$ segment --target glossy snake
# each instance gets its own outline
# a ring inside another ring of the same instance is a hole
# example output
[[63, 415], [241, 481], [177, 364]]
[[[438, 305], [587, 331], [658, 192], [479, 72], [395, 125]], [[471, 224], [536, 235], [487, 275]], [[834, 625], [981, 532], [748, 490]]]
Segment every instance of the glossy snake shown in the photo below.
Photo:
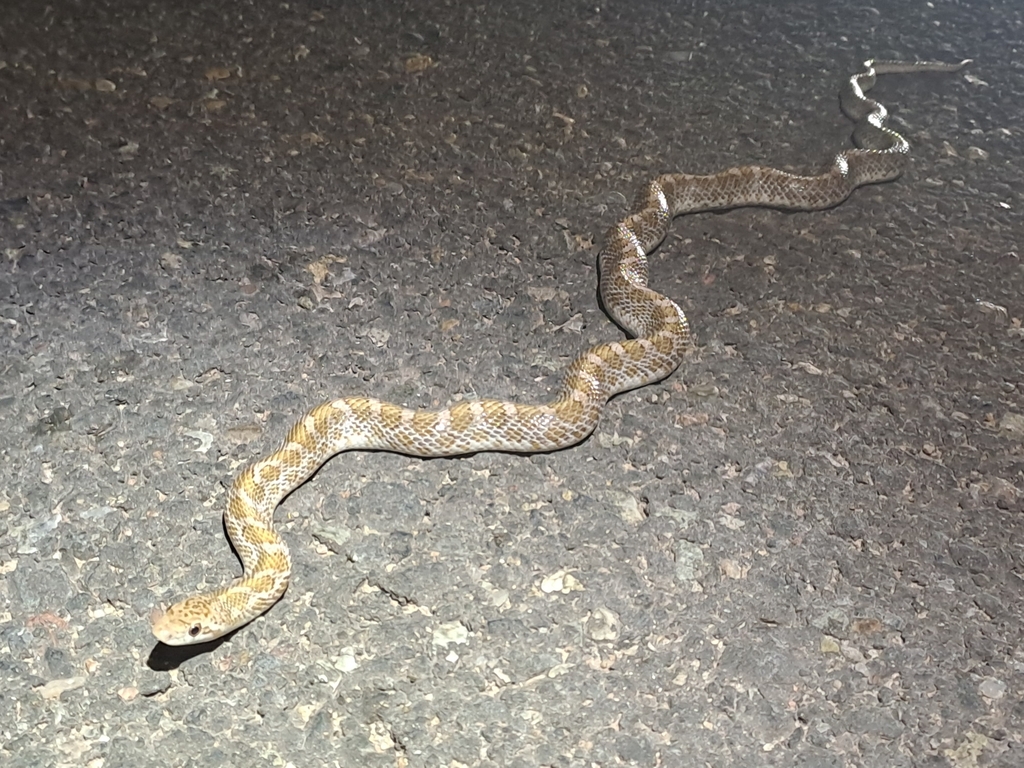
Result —
[[647, 254], [661, 243], [673, 218], [683, 213], [746, 206], [812, 210], [836, 206], [862, 185], [890, 180], [900, 175], [910, 146], [904, 138], [883, 125], [887, 114], [883, 106], [864, 97], [878, 74], [929, 71], [955, 72], [967, 63], [954, 64], [868, 61], [865, 72], [851, 77], [843, 93], [842, 108], [855, 123], [854, 138], [858, 148], [840, 152], [824, 174], [802, 177], [762, 166], [735, 167], [709, 176], [677, 174], [659, 176], [639, 193], [631, 213], [607, 232], [599, 259], [600, 295], [609, 314], [634, 338], [597, 345], [578, 356], [569, 366], [556, 396], [544, 405], [531, 405], [491, 400], [461, 402], [439, 411], [415, 411], [367, 397], [346, 397], [318, 405], [297, 421], [278, 450], [246, 467], [232, 484], [224, 517], [227, 531], [243, 563], [244, 575], [221, 589], [182, 600], [166, 610], [153, 612], [152, 632], [161, 642], [174, 645], [194, 644], [217, 638], [249, 622], [270, 608], [288, 588], [291, 564], [287, 545], [273, 528], [273, 514], [279, 502], [337, 452], [370, 448], [426, 457], [449, 456], [483, 451], [544, 452], [575, 445], [593, 432], [606, 401], [614, 395], [661, 380], [678, 368], [692, 342], [686, 316], [674, 302], [647, 287]]

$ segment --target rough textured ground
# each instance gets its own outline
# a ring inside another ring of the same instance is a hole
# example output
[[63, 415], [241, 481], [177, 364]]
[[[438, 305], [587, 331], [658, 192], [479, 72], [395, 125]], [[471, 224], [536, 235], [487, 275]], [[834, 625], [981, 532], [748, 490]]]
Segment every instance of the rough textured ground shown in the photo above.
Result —
[[[215, 4], [6, 0], [0, 28], [0, 761], [6, 766], [815, 766], [1021, 766], [1024, 762], [1022, 615], [1024, 468], [1022, 200], [1022, 9], [1017, 2], [652, 2], [222, 2]], [[652, 282], [689, 311], [701, 348], [669, 381], [615, 399], [593, 438], [559, 454], [424, 461], [384, 454], [341, 455], [283, 504], [276, 516], [297, 560], [292, 589], [267, 616], [214, 646], [179, 652], [155, 646], [147, 624], [151, 608], [238, 573], [219, 521], [227, 484], [244, 463], [272, 448], [306, 407], [342, 393], [363, 393], [429, 408], [474, 395], [543, 400], [577, 350], [618, 334], [595, 300], [595, 245], [642, 181], [663, 170], [710, 171], [751, 162], [813, 172], [849, 141], [835, 93], [867, 57], [977, 59], [960, 75], [887, 76], [875, 89], [913, 145], [913, 163], [900, 181], [860, 191], [835, 211], [800, 214], [747, 210], [682, 219], [652, 261]]]

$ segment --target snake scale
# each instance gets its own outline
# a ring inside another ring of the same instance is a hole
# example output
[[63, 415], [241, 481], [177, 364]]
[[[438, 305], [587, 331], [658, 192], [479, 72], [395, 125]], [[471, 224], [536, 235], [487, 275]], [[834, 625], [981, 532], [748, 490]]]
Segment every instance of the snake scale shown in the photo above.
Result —
[[483, 451], [546, 452], [574, 445], [591, 434], [609, 397], [668, 377], [681, 363], [692, 342], [686, 315], [674, 302], [647, 287], [647, 255], [663, 241], [673, 217], [686, 213], [749, 206], [815, 211], [841, 204], [858, 186], [895, 179], [903, 169], [909, 149], [906, 139], [885, 126], [886, 108], [863, 95], [874, 85], [877, 74], [930, 71], [955, 72], [968, 63], [867, 61], [864, 72], [852, 76], [843, 91], [841, 106], [854, 123], [854, 148], [838, 153], [829, 168], [819, 175], [801, 176], [762, 166], [735, 167], [710, 175], [669, 174], [660, 176], [642, 188], [629, 214], [607, 232], [599, 258], [600, 295], [608, 312], [633, 338], [601, 344], [583, 352], [569, 366], [554, 398], [540, 406], [492, 400], [465, 401], [437, 411], [412, 410], [368, 397], [347, 397], [320, 404], [298, 419], [277, 451], [248, 465], [231, 484], [224, 520], [227, 532], [243, 564], [243, 576], [223, 588], [185, 599], [152, 616], [152, 631], [157, 639], [172, 646], [208, 642], [241, 627], [267, 610], [284, 594], [292, 565], [286, 543], [273, 527], [273, 514], [279, 503], [330, 458], [341, 451], [373, 449], [424, 457], [450, 456]]

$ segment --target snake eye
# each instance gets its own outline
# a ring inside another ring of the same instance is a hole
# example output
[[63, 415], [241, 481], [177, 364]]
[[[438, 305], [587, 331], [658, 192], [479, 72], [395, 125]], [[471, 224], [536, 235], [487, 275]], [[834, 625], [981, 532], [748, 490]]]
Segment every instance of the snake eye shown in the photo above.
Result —
[[200, 634], [201, 628], [201, 624], [194, 624], [188, 628], [188, 632], [189, 636], [194, 638]]

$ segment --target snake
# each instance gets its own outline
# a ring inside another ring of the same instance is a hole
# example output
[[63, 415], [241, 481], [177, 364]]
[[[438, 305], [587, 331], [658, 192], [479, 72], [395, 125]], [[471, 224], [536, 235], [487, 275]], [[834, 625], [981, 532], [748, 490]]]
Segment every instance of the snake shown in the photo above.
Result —
[[370, 397], [348, 396], [317, 405], [296, 421], [276, 451], [247, 465], [230, 486], [223, 524], [244, 568], [242, 576], [216, 590], [184, 598], [164, 610], [156, 608], [150, 617], [153, 636], [166, 645], [190, 645], [212, 641], [244, 626], [274, 605], [288, 589], [292, 562], [286, 542], [272, 525], [278, 504], [337, 453], [355, 450], [381, 450], [419, 457], [459, 456], [487, 451], [530, 453], [554, 451], [578, 444], [594, 431], [606, 402], [615, 395], [661, 381], [674, 372], [695, 345], [686, 315], [675, 302], [648, 287], [648, 255], [663, 242], [673, 218], [682, 214], [750, 206], [807, 211], [826, 209], [842, 203], [857, 187], [897, 179], [906, 165], [910, 143], [886, 124], [886, 107], [864, 96], [881, 73], [956, 72], [971, 60], [956, 63], [868, 60], [864, 71], [850, 77], [841, 92], [840, 107], [853, 122], [853, 147], [837, 153], [828, 168], [817, 175], [798, 175], [769, 167], [750, 165], [730, 168], [710, 175], [664, 174], [643, 186], [626, 216], [607, 231], [598, 258], [599, 296], [607, 312], [629, 337], [596, 345], [578, 355], [568, 366], [554, 396], [544, 404], [525, 404], [501, 400], [466, 400], [438, 410], [414, 410]]

